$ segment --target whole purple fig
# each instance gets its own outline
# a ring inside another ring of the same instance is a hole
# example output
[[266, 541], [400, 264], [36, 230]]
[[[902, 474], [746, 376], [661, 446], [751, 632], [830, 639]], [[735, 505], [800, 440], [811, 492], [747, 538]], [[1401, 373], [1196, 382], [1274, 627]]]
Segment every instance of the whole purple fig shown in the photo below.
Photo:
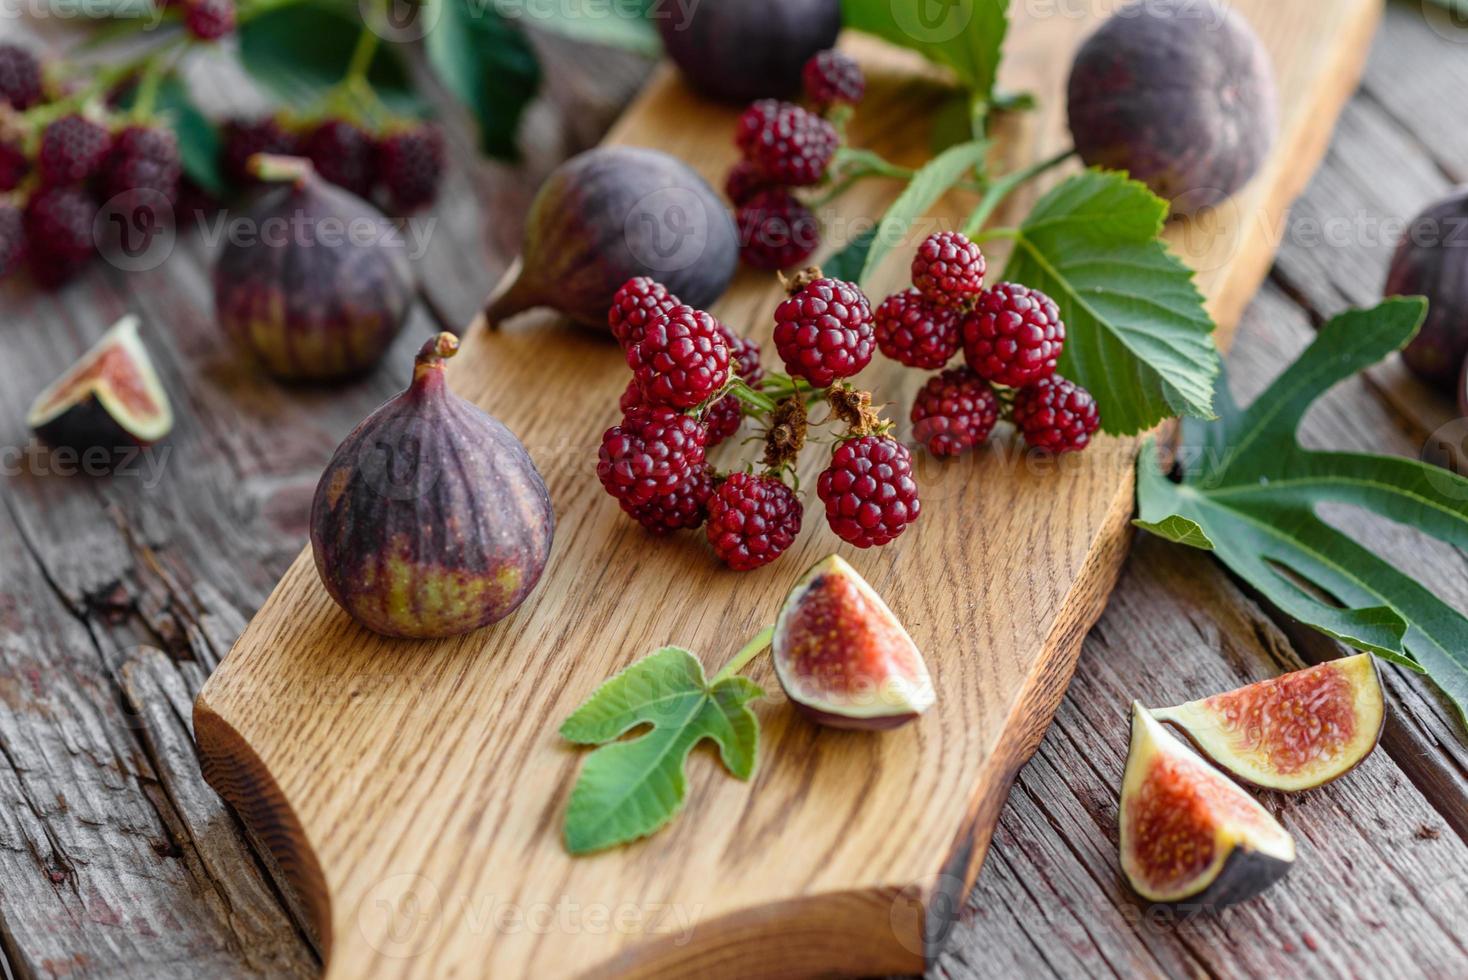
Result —
[[1416, 337], [1403, 349], [1402, 360], [1414, 374], [1445, 393], [1452, 394], [1468, 353], [1468, 186], [1435, 203], [1414, 218], [1393, 256], [1384, 290], [1385, 295], [1423, 295], [1429, 302], [1426, 318]]
[[255, 157], [257, 172], [263, 179], [281, 181], [263, 191], [231, 226], [214, 266], [215, 305], [218, 322], [268, 373], [283, 380], [328, 381], [361, 374], [379, 361], [400, 331], [414, 297], [414, 279], [402, 240], [382, 213], [364, 200], [317, 177], [307, 161], [295, 158]]
[[734, 273], [738, 256], [738, 238], [732, 218], [708, 183], [682, 161], [656, 150], [618, 145], [590, 150], [565, 162], [549, 176], [530, 205], [518, 278], [490, 300], [485, 314], [493, 324], [535, 307], [551, 307], [581, 324], [607, 330], [607, 314], [616, 291], [632, 277], [650, 276], [691, 306], [705, 309], [725, 291]]
[[503, 619], [521, 604], [537, 584], [549, 558], [555, 521], [546, 485], [523, 445], [503, 424], [448, 389], [444, 362], [459, 349], [455, 336], [444, 332], [427, 342], [417, 356], [411, 386], [363, 421], [340, 445], [318, 484], [311, 513], [311, 538], [317, 572], [332, 598], [363, 626], [388, 636], [412, 638], [446, 637], [467, 632]]
[[667, 52], [692, 87], [710, 97], [732, 103], [742, 103], [761, 98], [790, 96], [800, 89], [803, 66], [816, 53], [833, 47], [841, 26], [840, 0], [716, 0], [689, 4], [654, 4], [649, 13], [656, 21]]
[[1123, 170], [1172, 203], [1174, 214], [1190, 214], [1221, 202], [1243, 186], [1261, 166], [1273, 142], [1279, 113], [1271, 64], [1262, 43], [1247, 22], [1216, 0], [1137, 0], [1118, 10], [1084, 43], [1076, 55], [1068, 83], [1068, 120], [1077, 151], [1087, 165]]

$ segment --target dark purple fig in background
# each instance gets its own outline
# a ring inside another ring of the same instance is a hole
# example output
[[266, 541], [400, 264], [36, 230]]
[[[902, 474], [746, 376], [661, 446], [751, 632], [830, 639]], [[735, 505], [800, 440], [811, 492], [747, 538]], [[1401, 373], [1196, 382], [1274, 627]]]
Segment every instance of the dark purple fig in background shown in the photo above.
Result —
[[27, 425], [48, 444], [84, 451], [98, 447], [113, 451], [152, 444], [167, 435], [174, 425], [170, 402], [138, 334], [139, 320], [134, 316], [123, 317], [63, 375], [41, 392], [30, 407]]
[[1468, 186], [1435, 203], [1415, 217], [1394, 253], [1384, 290], [1384, 295], [1424, 295], [1429, 301], [1426, 318], [1418, 333], [1402, 352], [1403, 361], [1414, 374], [1446, 394], [1452, 394], [1468, 352]]
[[789, 593], [776, 622], [772, 639], [773, 662], [783, 690], [800, 711], [818, 724], [843, 729], [874, 730], [894, 728], [915, 719], [935, 702], [935, 691], [923, 660], [913, 640], [881, 598], [848, 562], [833, 554], [812, 567]]
[[1213, 0], [1141, 0], [1121, 8], [1083, 44], [1076, 56], [1068, 83], [1068, 119], [1076, 147], [1086, 164], [1125, 171], [1171, 203], [1175, 214], [1191, 214], [1223, 201], [1247, 183], [1263, 163], [1274, 140], [1278, 122], [1277, 94], [1268, 54], [1248, 23]]
[[458, 351], [458, 340], [443, 332], [425, 343], [417, 357], [410, 387], [366, 418], [339, 446], [318, 484], [311, 513], [311, 538], [317, 571], [332, 598], [362, 625], [386, 636], [428, 638], [458, 635], [498, 621], [516, 609], [536, 586], [546, 565], [553, 539], [554, 519], [547, 488], [524, 446], [503, 424], [448, 389], [444, 361]]
[[833, 47], [841, 26], [840, 0], [699, 0], [693, 3], [655, 3], [648, 12], [657, 25], [668, 54], [694, 89], [713, 98], [736, 104], [761, 98], [790, 96], [800, 90], [803, 66], [815, 53]]
[[1239, 786], [1206, 762], [1170, 733], [1139, 704], [1133, 705], [1130, 749], [1122, 784], [1119, 817], [1121, 868], [1131, 887], [1145, 900], [1161, 903], [1187, 902], [1190, 907], [1221, 907], [1253, 897], [1286, 875], [1296, 857], [1293, 839], [1281, 824]]
[[536, 195], [529, 212], [517, 279], [490, 299], [486, 314], [492, 325], [535, 307], [551, 307], [579, 323], [605, 331], [612, 297], [627, 280], [644, 275], [658, 281], [692, 307], [706, 309], [726, 290], [737, 266], [738, 242], [734, 224], [723, 203], [703, 178], [678, 159], [658, 151], [639, 147], [616, 146], [593, 149], [568, 160], [551, 174]]
[[303, 158], [256, 157], [258, 175], [281, 182], [262, 191], [240, 218], [232, 219], [213, 271], [217, 318], [227, 333], [271, 375], [286, 381], [331, 381], [360, 375], [378, 363], [399, 333], [415, 296], [415, 285], [403, 238], [380, 211], [356, 196], [319, 178]]
[[1258, 787], [1289, 792], [1315, 788], [1352, 770], [1377, 746], [1384, 723], [1385, 711], [1379, 669], [1373, 655], [1365, 653], [1334, 660], [1184, 704], [1150, 711], [1153, 717], [1178, 728], [1201, 754], [1236, 778]]

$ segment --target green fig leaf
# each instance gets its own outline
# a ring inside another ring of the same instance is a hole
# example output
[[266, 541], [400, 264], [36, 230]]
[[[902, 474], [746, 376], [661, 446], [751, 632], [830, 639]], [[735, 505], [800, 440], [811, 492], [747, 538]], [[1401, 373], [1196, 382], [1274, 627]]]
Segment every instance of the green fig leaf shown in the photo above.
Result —
[[[602, 746], [591, 753], [572, 792], [564, 827], [565, 846], [574, 854], [588, 853], [647, 836], [670, 822], [683, 807], [686, 794], [685, 762], [690, 751], [705, 738], [715, 741], [727, 771], [740, 780], [750, 780], [756, 767], [759, 725], [747, 702], [764, 695], [762, 689], [744, 676], [732, 676], [709, 683], [700, 662], [686, 649], [665, 646], [602, 684], [563, 724], [559, 733], [570, 742]], [[643, 724], [652, 728], [634, 738], [621, 737]]]
[[1147, 440], [1137, 462], [1139, 525], [1172, 541], [1210, 549], [1227, 566], [1287, 614], [1340, 641], [1427, 674], [1468, 721], [1468, 619], [1380, 556], [1317, 516], [1318, 507], [1327, 502], [1353, 505], [1422, 531], [1460, 549], [1468, 547], [1468, 479], [1414, 459], [1358, 453], [1306, 450], [1295, 435], [1306, 410], [1328, 389], [1407, 343], [1420, 327], [1427, 307], [1421, 298], [1393, 298], [1372, 309], [1348, 311], [1327, 323], [1307, 349], [1247, 409], [1238, 408], [1220, 384], [1218, 421], [1184, 420], [1179, 457], [1184, 476], [1176, 483], [1161, 473], [1155, 441]]
[[1178, 414], [1212, 419], [1213, 388], [1221, 366], [1212, 337], [1214, 326], [1189, 271], [1158, 238], [1169, 206], [1140, 183], [1113, 172], [1088, 170], [1061, 183], [1037, 202], [1014, 236], [1015, 245], [1003, 278], [1041, 290], [1057, 302], [1068, 333], [1058, 371], [1088, 390], [1096, 398], [1104, 431], [1132, 435]]
[[1003, 43], [1008, 27], [1008, 0], [842, 0], [844, 25], [916, 51], [929, 60], [952, 69], [964, 86], [979, 100], [989, 101], [1000, 64]]

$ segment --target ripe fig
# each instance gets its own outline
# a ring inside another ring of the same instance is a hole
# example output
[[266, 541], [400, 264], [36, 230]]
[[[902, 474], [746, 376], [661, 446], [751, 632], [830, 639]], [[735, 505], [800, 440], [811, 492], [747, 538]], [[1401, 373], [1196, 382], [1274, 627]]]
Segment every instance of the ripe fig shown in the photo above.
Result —
[[1130, 748], [1122, 786], [1119, 817], [1121, 867], [1131, 887], [1148, 901], [1221, 907], [1255, 896], [1283, 876], [1291, 868], [1296, 854], [1293, 839], [1280, 823], [1241, 788], [1205, 762], [1168, 731], [1139, 704], [1133, 704]]
[[52, 445], [83, 451], [98, 447], [114, 450], [149, 445], [166, 436], [174, 424], [169, 400], [138, 333], [139, 318], [130, 315], [119, 320], [69, 370], [40, 393], [30, 407], [26, 423], [41, 438]]
[[1445, 393], [1451, 393], [1468, 353], [1468, 266], [1463, 261], [1467, 240], [1462, 232], [1468, 220], [1468, 186], [1433, 204], [1416, 216], [1394, 253], [1384, 290], [1385, 295], [1423, 295], [1430, 301], [1423, 326], [1402, 352], [1403, 363], [1417, 376]]
[[1364, 653], [1290, 673], [1186, 704], [1153, 710], [1152, 716], [1179, 729], [1204, 756], [1237, 778], [1259, 787], [1289, 792], [1317, 787], [1350, 771], [1377, 746], [1386, 714], [1378, 667], [1371, 654]]
[[444, 368], [459, 346], [453, 334], [443, 333], [425, 343], [417, 357], [411, 386], [365, 419], [338, 448], [317, 486], [311, 514], [311, 538], [317, 570], [331, 597], [362, 625], [385, 635], [410, 638], [444, 637], [460, 634], [500, 620], [517, 608], [535, 587], [548, 561], [555, 521], [546, 486], [523, 445], [503, 424], [448, 389]]
[[731, 217], [709, 184], [684, 163], [664, 153], [646, 148], [617, 146], [593, 149], [570, 159], [555, 170], [535, 196], [528, 218], [518, 278], [490, 300], [486, 313], [492, 325], [533, 307], [548, 306], [584, 325], [605, 331], [613, 296], [626, 281], [643, 275], [655, 279], [693, 308], [706, 309], [727, 289], [738, 259], [738, 237]]
[[1278, 118], [1277, 95], [1269, 58], [1256, 34], [1243, 19], [1214, 0], [1139, 0], [1121, 8], [1085, 42], [1075, 57], [1068, 83], [1068, 119], [1077, 150], [1086, 164], [1125, 171], [1171, 203], [1175, 214], [1190, 214], [1223, 201], [1245, 184], [1262, 164], [1275, 138]]
[[775, 625], [771, 648], [776, 672], [785, 693], [802, 713], [821, 725], [845, 729], [874, 730], [895, 728], [916, 718], [935, 703], [935, 691], [920, 652], [903, 626], [880, 597], [848, 562], [834, 554], [813, 566], [788, 594]]
[[236, 221], [216, 260], [213, 277], [217, 318], [224, 329], [270, 373], [281, 380], [330, 381], [358, 375], [376, 365], [400, 331], [414, 298], [415, 282], [401, 238], [380, 211], [351, 193], [321, 180], [304, 159], [256, 156], [256, 172], [264, 179], [284, 182], [266, 188]]
[[654, 5], [650, 12], [656, 21], [668, 54], [694, 89], [715, 99], [738, 104], [761, 98], [791, 96], [800, 89], [804, 64], [818, 52], [833, 47], [841, 26], [840, 1], [834, 0], [725, 0], [721, 2]]

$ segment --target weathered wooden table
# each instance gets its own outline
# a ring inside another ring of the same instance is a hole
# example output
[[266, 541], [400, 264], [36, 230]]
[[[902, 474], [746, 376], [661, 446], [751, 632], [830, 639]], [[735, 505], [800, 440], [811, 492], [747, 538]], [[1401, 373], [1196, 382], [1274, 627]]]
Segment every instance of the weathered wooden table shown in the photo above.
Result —
[[[310, 498], [321, 467], [346, 430], [397, 388], [399, 371], [385, 370], [341, 393], [284, 390], [236, 366], [212, 319], [205, 236], [193, 234], [161, 269], [131, 275], [100, 267], [57, 296], [12, 283], [0, 288], [0, 500], [0, 967], [10, 976], [312, 976], [319, 963], [259, 849], [200, 777], [189, 730], [192, 696], [303, 543]], [[1388, 667], [1390, 711], [1383, 747], [1350, 777], [1303, 797], [1266, 800], [1296, 836], [1302, 855], [1291, 877], [1261, 898], [1220, 914], [1175, 915], [1141, 904], [1121, 883], [1116, 860], [1116, 796], [1124, 759], [1128, 702], [1173, 703], [1336, 655], [1332, 642], [1290, 623], [1244, 590], [1207, 556], [1142, 537], [1105, 615], [1086, 640], [1079, 668], [1054, 725], [1015, 785], [979, 882], [935, 972], [957, 976], [1072, 975], [1468, 975], [1468, 744], [1446, 706], [1417, 678]], [[1432, 7], [1391, 3], [1360, 91], [1343, 115], [1328, 159], [1293, 212], [1273, 273], [1243, 321], [1229, 361], [1236, 394], [1250, 399], [1338, 308], [1376, 300], [1394, 238], [1416, 210], [1468, 175], [1468, 29]], [[526, 120], [527, 161], [515, 168], [473, 164], [459, 125], [458, 166], [423, 260], [424, 297], [389, 364], [401, 365], [427, 331], [466, 324], [518, 245], [518, 219], [542, 175], [562, 157], [594, 142], [644, 75], [646, 64], [626, 56], [541, 38], [549, 91]], [[180, 418], [172, 439], [125, 473], [102, 478], [54, 473], [56, 460], [32, 450], [23, 415], [35, 392], [124, 311], [141, 313]], [[1338, 388], [1307, 418], [1306, 443], [1417, 456], [1450, 437], [1452, 411], [1389, 364]], [[1389, 523], [1342, 512], [1365, 540], [1460, 607], [1468, 609], [1468, 567], [1462, 555]]]

